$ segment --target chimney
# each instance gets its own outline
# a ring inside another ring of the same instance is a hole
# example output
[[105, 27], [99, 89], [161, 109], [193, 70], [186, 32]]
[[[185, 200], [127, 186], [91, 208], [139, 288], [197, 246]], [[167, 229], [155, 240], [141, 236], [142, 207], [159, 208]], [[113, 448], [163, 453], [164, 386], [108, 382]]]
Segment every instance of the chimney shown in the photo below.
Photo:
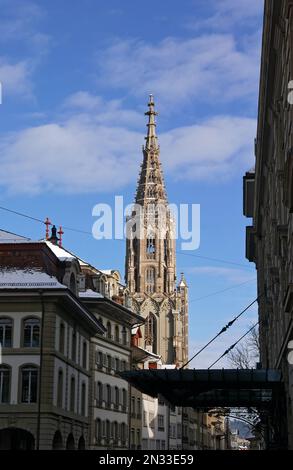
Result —
[[55, 245], [57, 245], [57, 244], [59, 240], [57, 236], [57, 230], [55, 225], [53, 225], [51, 231], [51, 236], [48, 240]]

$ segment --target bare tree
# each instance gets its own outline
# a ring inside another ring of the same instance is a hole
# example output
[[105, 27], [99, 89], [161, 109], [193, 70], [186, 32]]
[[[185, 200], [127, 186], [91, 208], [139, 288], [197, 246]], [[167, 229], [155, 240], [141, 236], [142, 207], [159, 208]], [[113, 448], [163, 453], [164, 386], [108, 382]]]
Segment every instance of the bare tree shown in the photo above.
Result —
[[260, 349], [259, 344], [259, 332], [257, 326], [253, 329], [252, 329], [247, 339], [228, 354], [228, 359], [231, 365], [231, 366], [242, 369], [249, 369], [255, 367], [255, 363], [259, 361], [259, 353]]

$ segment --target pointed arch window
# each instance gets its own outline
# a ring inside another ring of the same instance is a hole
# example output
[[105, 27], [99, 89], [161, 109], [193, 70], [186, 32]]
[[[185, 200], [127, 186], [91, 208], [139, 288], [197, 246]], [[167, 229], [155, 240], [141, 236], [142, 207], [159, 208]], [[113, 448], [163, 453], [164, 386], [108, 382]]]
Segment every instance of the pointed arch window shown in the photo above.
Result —
[[156, 274], [155, 269], [154, 267], [150, 267], [146, 269], [146, 290], [147, 294], [151, 294], [155, 292], [155, 278]]
[[154, 236], [152, 235], [148, 237], [147, 240], [146, 248], [147, 256], [148, 259], [153, 259], [155, 258], [156, 248], [156, 241]]
[[146, 319], [145, 326], [144, 325], [145, 331], [145, 347], [150, 346], [152, 347], [152, 351], [153, 353], [157, 353], [157, 321], [155, 315], [151, 312]]

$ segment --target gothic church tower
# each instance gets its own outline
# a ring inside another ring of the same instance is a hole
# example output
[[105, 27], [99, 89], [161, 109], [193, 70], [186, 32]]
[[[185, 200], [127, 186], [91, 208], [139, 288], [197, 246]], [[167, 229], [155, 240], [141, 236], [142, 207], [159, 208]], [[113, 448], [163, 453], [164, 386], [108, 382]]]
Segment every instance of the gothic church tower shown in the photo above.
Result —
[[169, 209], [161, 164], [159, 159], [160, 151], [156, 132], [154, 96], [150, 95], [147, 112], [145, 113], [148, 117], [146, 142], [143, 148], [143, 161], [141, 167], [135, 199], [135, 204], [141, 208], [140, 216], [135, 208], [128, 220], [128, 233], [126, 251], [126, 281], [132, 303], [132, 308], [146, 318], [146, 323], [142, 329], [143, 335], [140, 346], [161, 356], [163, 363], [182, 365], [188, 360], [188, 289], [183, 274], [178, 286], [176, 286], [176, 262], [175, 229], [174, 221]]

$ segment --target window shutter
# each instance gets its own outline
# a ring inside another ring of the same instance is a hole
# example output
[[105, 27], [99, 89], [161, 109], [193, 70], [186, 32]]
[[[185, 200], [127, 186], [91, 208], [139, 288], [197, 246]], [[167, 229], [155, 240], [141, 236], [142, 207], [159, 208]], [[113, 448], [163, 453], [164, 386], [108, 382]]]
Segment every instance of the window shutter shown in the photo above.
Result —
[[119, 403], [122, 407], [123, 403], [123, 389], [120, 389], [119, 392]]
[[115, 370], [115, 359], [116, 358], [112, 357], [112, 369]]

